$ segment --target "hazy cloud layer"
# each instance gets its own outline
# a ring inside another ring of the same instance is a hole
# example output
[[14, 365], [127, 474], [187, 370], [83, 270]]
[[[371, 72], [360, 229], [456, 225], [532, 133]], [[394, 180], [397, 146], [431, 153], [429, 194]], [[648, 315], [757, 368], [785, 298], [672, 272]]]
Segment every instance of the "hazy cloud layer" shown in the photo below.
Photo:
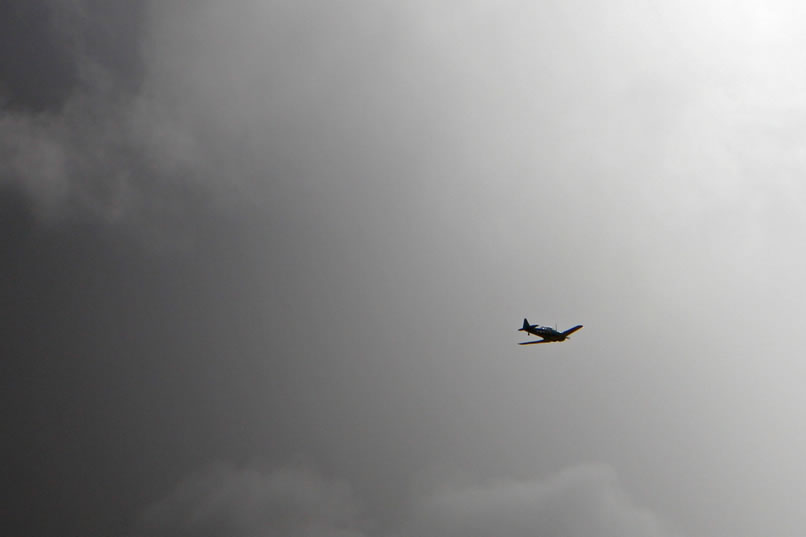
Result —
[[180, 210], [187, 187], [198, 188], [190, 178], [194, 167], [192, 159], [192, 142], [189, 136], [161, 118], [150, 104], [129, 97], [112, 94], [99, 94], [94, 91], [90, 94], [80, 94], [71, 98], [58, 115], [44, 114], [33, 117], [15, 113], [5, 113], [1, 117], [3, 163], [0, 172], [6, 184], [23, 186], [34, 198], [37, 213], [46, 220], [52, 221], [68, 214], [89, 214], [103, 222], [134, 221], [146, 228], [148, 216], [168, 216], [171, 210]]
[[317, 537], [321, 536], [358, 537], [364, 534], [357, 529], [361, 522], [355, 500], [346, 485], [328, 481], [315, 474], [297, 469], [283, 469], [272, 471], [264, 471], [254, 468], [238, 468], [219, 466], [187, 479], [165, 498], [151, 507], [144, 516], [142, 537], [170, 536], [174, 535], [216, 537], [262, 536]]
[[37, 114], [44, 112], [56, 114], [78, 89], [89, 90], [98, 82], [87, 78], [90, 70], [103, 71], [107, 82], [113, 81], [120, 89], [135, 90], [143, 74], [138, 42], [143, 31], [144, 13], [147, 2], [143, 0], [42, 0], [35, 2], [4, 2], [0, 7], [0, 45], [7, 52], [0, 57], [0, 103], [19, 113]]
[[566, 469], [543, 480], [523, 481], [498, 481], [485, 485], [452, 486], [444, 484], [409, 500], [410, 512], [398, 528], [378, 526], [369, 513], [362, 513], [357, 500], [346, 485], [325, 479], [316, 474], [298, 469], [261, 470], [254, 468], [217, 467], [185, 480], [165, 498], [150, 507], [144, 517], [138, 537], [169, 535], [203, 536], [207, 537], [272, 536], [372, 536], [467, 537], [497, 535], [503, 537], [550, 535], [558, 537], [673, 537], [673, 533], [650, 512], [635, 505], [624, 491], [613, 470], [603, 465], [587, 465]]
[[523, 537], [539, 535], [551, 535], [561, 537], [608, 536], [617, 537], [670, 537], [674, 534], [650, 512], [635, 505], [623, 489], [613, 469], [602, 465], [587, 465], [565, 469], [544, 480], [524, 481], [500, 481], [484, 486], [453, 488], [435, 493], [421, 503], [407, 534], [424, 536], [474, 536], [499, 535], [503, 537]]
[[[785, 75], [781, 56], [791, 58], [797, 43], [775, 35], [786, 28], [788, 3], [762, 9], [749, 4], [726, 15], [717, 7], [647, 5], [634, 9], [620, 3], [601, 11], [572, 2], [560, 7], [475, 3], [464, 6], [346, 2], [337, 9], [308, 4], [243, 0], [232, 4], [160, 2], [148, 6], [142, 45], [143, 79], [133, 95], [108, 63], [95, 59], [102, 47], [87, 45], [93, 24], [100, 25], [87, 2], [54, 2], [46, 11], [63, 32], [77, 34], [72, 48], [80, 82], [60, 110], [34, 116], [25, 112], [6, 112], [2, 117], [4, 180], [27, 185], [46, 212], [65, 204], [115, 219], [152, 210], [170, 211], [182, 201], [160, 202], [170, 191], [203, 187], [213, 196], [286, 199], [307, 189], [362, 207], [363, 199], [341, 200], [341, 191], [368, 198], [392, 196], [413, 214], [459, 189], [458, 197], [492, 194], [487, 188], [531, 190], [530, 177], [561, 174], [574, 178], [550, 186], [571, 196], [591, 187], [602, 194], [599, 211], [625, 199], [643, 208], [634, 218], [662, 217], [671, 229], [708, 228], [715, 211], [733, 217], [734, 233], [751, 234], [754, 228], [734, 227], [756, 211], [766, 214], [773, 197], [803, 194], [790, 178], [800, 164], [792, 151], [781, 151], [780, 142], [803, 129], [803, 115], [787, 118], [805, 81], [791, 73], [772, 89], [763, 87], [765, 77]], [[758, 162], [776, 159], [782, 164], [776, 173], [758, 177]], [[476, 217], [486, 221], [501, 208], [496, 203]], [[774, 136], [757, 141], [759, 128]]]

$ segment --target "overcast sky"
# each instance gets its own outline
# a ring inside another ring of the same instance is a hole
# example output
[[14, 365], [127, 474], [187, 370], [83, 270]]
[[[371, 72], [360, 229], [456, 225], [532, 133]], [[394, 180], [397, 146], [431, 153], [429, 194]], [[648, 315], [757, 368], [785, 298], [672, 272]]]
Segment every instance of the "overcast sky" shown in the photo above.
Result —
[[[593, 2], [447, 1], [113, 0], [13, 0], [0, 6], [0, 149], [1, 449], [6, 476], [0, 514], [6, 535], [158, 536], [523, 537], [796, 537], [806, 532], [806, 428], [804, 337], [806, 78], [806, 7], [785, 0]], [[538, 324], [585, 327], [563, 344], [518, 347], [523, 316]]]

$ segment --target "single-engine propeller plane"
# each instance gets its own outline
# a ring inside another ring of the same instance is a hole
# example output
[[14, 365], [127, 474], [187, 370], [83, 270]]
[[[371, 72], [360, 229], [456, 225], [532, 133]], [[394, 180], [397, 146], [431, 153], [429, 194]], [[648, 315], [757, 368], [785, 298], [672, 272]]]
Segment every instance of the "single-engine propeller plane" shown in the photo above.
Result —
[[570, 335], [583, 327], [583, 325], [577, 325], [563, 332], [560, 332], [554, 328], [535, 324], [531, 325], [526, 318], [524, 318], [523, 325], [518, 331], [523, 331], [529, 334], [542, 338], [542, 340], [523, 342], [518, 345], [527, 345], [565, 341]]

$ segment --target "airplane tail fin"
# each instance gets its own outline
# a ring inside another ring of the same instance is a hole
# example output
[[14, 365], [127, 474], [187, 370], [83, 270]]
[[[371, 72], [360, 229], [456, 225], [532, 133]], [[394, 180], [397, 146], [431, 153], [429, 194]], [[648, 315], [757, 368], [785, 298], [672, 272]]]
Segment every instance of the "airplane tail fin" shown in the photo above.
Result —
[[518, 330], [520, 331], [527, 331], [530, 326], [527, 319], [525, 318], [524, 317], [523, 324], [523, 325], [521, 329]]

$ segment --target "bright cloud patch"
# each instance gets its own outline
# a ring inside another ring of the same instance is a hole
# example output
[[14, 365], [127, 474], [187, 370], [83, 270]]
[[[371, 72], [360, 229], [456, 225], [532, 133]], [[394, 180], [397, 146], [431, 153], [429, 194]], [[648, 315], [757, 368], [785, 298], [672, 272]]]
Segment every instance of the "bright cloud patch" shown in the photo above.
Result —
[[416, 516], [411, 534], [423, 537], [470, 537], [495, 535], [499, 537], [521, 537], [549, 535], [555, 537], [658, 537], [671, 535], [652, 513], [635, 505], [621, 487], [614, 472], [606, 466], [581, 466], [568, 469], [545, 480], [499, 482], [483, 486], [444, 490], [435, 494], [422, 503]]

